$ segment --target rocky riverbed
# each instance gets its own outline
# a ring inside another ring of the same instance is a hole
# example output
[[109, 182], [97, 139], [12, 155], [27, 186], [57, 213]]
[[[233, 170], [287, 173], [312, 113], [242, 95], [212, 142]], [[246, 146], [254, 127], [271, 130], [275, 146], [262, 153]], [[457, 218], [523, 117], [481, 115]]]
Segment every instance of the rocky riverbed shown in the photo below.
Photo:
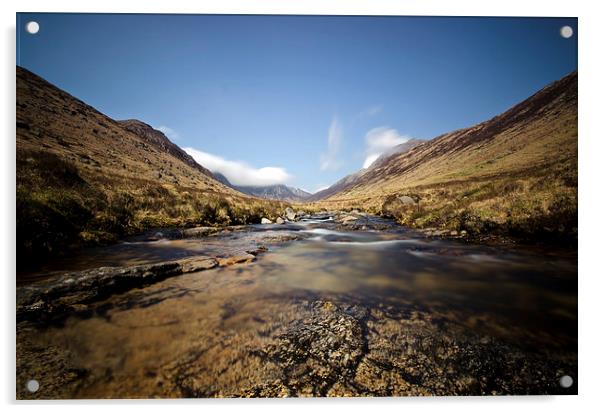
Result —
[[[349, 213], [329, 212], [311, 215], [288, 210], [280, 223], [218, 229], [156, 230], [112, 246], [86, 250], [46, 265], [35, 273], [22, 275], [17, 291], [17, 398], [261, 397], [525, 394], [573, 394], [577, 392], [577, 258], [569, 253], [504, 250], [467, 244], [461, 240], [435, 239], [436, 234], [417, 233], [397, 226], [394, 222], [355, 211]], [[576, 381], [571, 388], [561, 388], [559, 379], [568, 374]], [[30, 394], [24, 384], [33, 378], [41, 384], [38, 391]]]

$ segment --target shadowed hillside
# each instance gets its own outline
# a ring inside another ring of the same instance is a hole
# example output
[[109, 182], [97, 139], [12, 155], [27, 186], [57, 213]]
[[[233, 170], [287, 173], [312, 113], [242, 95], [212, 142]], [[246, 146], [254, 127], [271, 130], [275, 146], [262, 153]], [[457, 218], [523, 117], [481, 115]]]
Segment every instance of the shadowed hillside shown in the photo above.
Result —
[[249, 197], [216, 181], [212, 174], [165, 137], [162, 133], [139, 121], [132, 120], [117, 122], [23, 68], [17, 67], [17, 238], [19, 265], [26, 259], [38, 258], [61, 251], [70, 246], [111, 241], [120, 236], [155, 227], [176, 226], [244, 224], [260, 222], [263, 216], [273, 218], [284, 208], [284, 204]]
[[394, 216], [403, 224], [424, 228], [434, 227], [467, 232], [474, 235], [497, 232], [526, 237], [576, 237], [577, 226], [577, 73], [575, 72], [551, 84], [529, 98], [500, 115], [474, 126], [445, 134], [387, 159], [377, 165], [352, 176], [352, 181], [326, 192], [327, 196], [314, 206], [328, 208], [344, 208], [363, 207], [372, 211]]

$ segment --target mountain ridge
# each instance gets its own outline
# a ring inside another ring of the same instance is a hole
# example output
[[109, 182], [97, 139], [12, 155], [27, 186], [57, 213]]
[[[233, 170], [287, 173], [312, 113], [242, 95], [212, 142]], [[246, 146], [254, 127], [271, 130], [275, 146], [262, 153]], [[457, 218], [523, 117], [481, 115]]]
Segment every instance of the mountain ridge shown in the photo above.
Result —
[[206, 168], [198, 164], [160, 132], [140, 121], [119, 122], [103, 114], [91, 106], [26, 69], [16, 66], [16, 149], [17, 247], [18, 263], [30, 263], [49, 255], [54, 255], [76, 246], [113, 242], [120, 237], [152, 228], [165, 227], [185, 227], [199, 225], [220, 226], [238, 224], [259, 223], [263, 217], [274, 219], [281, 214], [286, 205], [281, 202], [251, 197], [220, 183]]
[[215, 176], [207, 169], [198, 163], [187, 153], [181, 148], [172, 142], [164, 133], [137, 119], [117, 120], [117, 122], [126, 129], [132, 132], [160, 150], [168, 153], [179, 159], [208, 176], [215, 179]]
[[321, 200], [353, 186], [361, 177], [369, 171], [379, 167], [391, 157], [397, 154], [405, 152], [425, 142], [424, 140], [413, 138], [404, 143], [394, 146], [382, 154], [367, 168], [363, 168], [356, 172], [348, 175], [344, 177], [330, 186], [313, 194], [306, 199], [308, 202]]
[[352, 176], [353, 180], [313, 202], [313, 207], [333, 209], [362, 207], [371, 212], [394, 216], [401, 224], [421, 228], [433, 227], [476, 234], [495, 233], [513, 234], [519, 237], [557, 237], [575, 240], [577, 231], [577, 103], [578, 73], [572, 72], [542, 89], [498, 115], [473, 126], [445, 133], [401, 153], [391, 156], [375, 167]]
[[213, 174], [218, 181], [236, 190], [251, 196], [255, 196], [266, 199], [272, 199], [293, 202], [302, 202], [309, 198], [311, 194], [299, 188], [289, 186], [282, 184], [278, 184], [259, 186], [249, 186], [235, 185], [230, 182], [226, 176], [218, 172], [213, 172]]

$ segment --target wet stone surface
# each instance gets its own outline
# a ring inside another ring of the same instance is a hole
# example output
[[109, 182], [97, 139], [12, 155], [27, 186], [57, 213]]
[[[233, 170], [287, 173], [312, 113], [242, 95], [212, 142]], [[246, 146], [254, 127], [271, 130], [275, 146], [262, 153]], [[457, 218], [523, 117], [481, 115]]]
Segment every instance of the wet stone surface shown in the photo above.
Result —
[[[577, 390], [576, 317], [576, 263], [573, 258], [501, 252], [455, 242], [425, 239], [377, 218], [359, 216], [359, 229], [341, 231], [342, 220], [326, 214], [295, 223], [266, 225], [196, 238], [168, 240], [171, 257], [161, 251], [162, 264], [140, 263], [136, 268], [124, 264], [140, 258], [131, 250], [116, 258], [122, 265], [117, 269], [80, 269], [103, 255], [96, 252], [61, 264], [68, 272], [19, 287], [17, 335], [17, 398], [269, 397], [524, 394], [575, 394]], [[560, 388], [559, 378], [568, 374], [576, 381], [570, 389]], [[31, 379], [39, 380], [40, 390], [29, 393], [24, 385]], [[181, 258], [179, 249], [205, 255]], [[221, 241], [223, 249], [212, 255]], [[120, 286], [120, 278], [130, 280]]]

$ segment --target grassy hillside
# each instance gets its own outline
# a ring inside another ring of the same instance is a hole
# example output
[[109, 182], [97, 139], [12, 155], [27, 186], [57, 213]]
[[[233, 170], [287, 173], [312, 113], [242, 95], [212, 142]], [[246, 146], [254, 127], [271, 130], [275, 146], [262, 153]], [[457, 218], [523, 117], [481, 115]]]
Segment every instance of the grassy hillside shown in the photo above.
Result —
[[[445, 134], [388, 159], [385, 163], [365, 173], [353, 184], [311, 206], [332, 209], [362, 207], [371, 211], [394, 216], [403, 224], [419, 227], [436, 227], [454, 230], [465, 230], [474, 235], [497, 232], [524, 237], [546, 237], [575, 238], [577, 231], [577, 73], [572, 73], [547, 87], [504, 113], [478, 125]], [[415, 204], [400, 201], [402, 196], [414, 198]]]
[[344, 191], [357, 185], [361, 182], [364, 175], [386, 164], [390, 158], [396, 155], [407, 151], [424, 142], [423, 140], [411, 139], [409, 141], [398, 145], [392, 148], [388, 151], [377, 158], [368, 168], [364, 168], [352, 174], [345, 176], [334, 184], [327, 188], [317, 192], [310, 196], [306, 201], [310, 202], [328, 198], [331, 196]]
[[275, 218], [287, 205], [244, 195], [216, 181], [210, 172], [196, 163], [159, 132], [140, 122], [117, 122], [30, 72], [17, 66], [17, 249], [19, 265], [63, 250], [69, 246], [111, 241], [121, 236], [154, 227], [176, 226], [241, 224], [259, 222], [262, 217]]

